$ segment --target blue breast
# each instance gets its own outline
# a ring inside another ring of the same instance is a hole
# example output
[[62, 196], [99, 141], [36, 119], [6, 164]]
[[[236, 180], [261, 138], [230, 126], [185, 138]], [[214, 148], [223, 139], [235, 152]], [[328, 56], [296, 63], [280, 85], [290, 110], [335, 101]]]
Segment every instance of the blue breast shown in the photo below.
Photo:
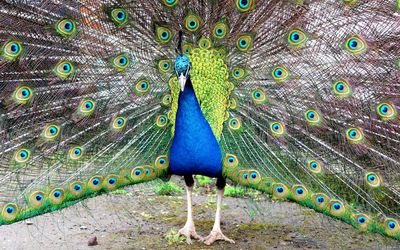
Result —
[[170, 173], [178, 175], [187, 175], [198, 174], [213, 177], [220, 177], [222, 174], [222, 159], [220, 147], [213, 133], [209, 124], [203, 114], [197, 101], [190, 79], [188, 79], [184, 91], [180, 93], [178, 104], [178, 109], [175, 124], [175, 132], [170, 151]]

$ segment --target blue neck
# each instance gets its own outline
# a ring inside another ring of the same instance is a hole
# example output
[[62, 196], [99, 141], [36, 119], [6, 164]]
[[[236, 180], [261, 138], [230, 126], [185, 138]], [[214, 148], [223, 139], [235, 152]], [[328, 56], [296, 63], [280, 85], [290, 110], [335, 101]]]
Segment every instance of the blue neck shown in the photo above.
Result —
[[180, 175], [187, 175], [198, 174], [213, 177], [220, 177], [222, 173], [222, 160], [221, 151], [218, 143], [212, 131], [210, 126], [204, 116], [199, 105], [194, 92], [190, 77], [187, 81], [184, 91], [179, 94], [178, 109], [175, 124], [175, 132], [170, 151], [170, 173]]

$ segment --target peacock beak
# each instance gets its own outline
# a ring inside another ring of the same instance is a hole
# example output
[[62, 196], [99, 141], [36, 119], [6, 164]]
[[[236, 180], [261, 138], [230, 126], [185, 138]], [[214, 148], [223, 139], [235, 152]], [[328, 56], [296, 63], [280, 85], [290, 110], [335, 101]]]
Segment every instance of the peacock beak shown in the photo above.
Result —
[[181, 73], [179, 77], [179, 81], [181, 89], [182, 93], [183, 92], [185, 87], [186, 81], [187, 80], [186, 76], [185, 76]]

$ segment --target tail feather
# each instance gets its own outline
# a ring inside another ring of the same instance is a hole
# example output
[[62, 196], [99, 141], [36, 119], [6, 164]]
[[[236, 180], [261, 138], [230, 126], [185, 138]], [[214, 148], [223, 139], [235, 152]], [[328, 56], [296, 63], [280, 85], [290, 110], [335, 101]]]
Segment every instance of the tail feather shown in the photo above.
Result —
[[173, 135], [178, 92], [175, 85], [173, 64], [179, 32], [183, 32], [182, 52], [190, 57], [209, 56], [227, 79], [215, 79], [202, 69], [206, 82], [224, 82], [209, 91], [200, 85], [197, 95], [204, 102], [199, 104], [214, 129], [226, 112], [220, 143], [224, 153], [224, 174], [233, 181], [270, 193], [277, 199], [287, 198], [346, 221], [359, 228], [383, 233], [399, 239], [400, 188], [398, 184], [400, 163], [398, 144], [400, 140], [398, 74], [400, 50], [397, 42], [400, 31], [397, 1], [308, 1], [246, 0], [196, 1], [192, 0], [170, 1], [38, 1], [8, 1], [0, 3], [0, 88], [1, 94], [0, 123], [0, 202], [2, 206], [0, 224], [8, 223], [69, 205], [84, 198], [127, 185], [160, 177], [166, 173], [168, 166], [168, 151]]

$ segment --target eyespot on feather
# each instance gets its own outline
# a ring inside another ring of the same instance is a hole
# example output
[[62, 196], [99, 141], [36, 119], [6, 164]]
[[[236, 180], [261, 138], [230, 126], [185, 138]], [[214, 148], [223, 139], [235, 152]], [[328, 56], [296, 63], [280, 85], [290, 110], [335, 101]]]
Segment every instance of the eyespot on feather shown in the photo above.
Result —
[[84, 193], [86, 189], [84, 182], [76, 181], [69, 184], [69, 192], [75, 197], [81, 197]]
[[29, 198], [29, 202], [33, 207], [38, 208], [43, 205], [44, 202], [46, 197], [45, 193], [40, 191], [36, 191], [32, 193]]
[[87, 187], [88, 185], [89, 190], [94, 191], [96, 192], [101, 190], [102, 188], [103, 177], [99, 175], [94, 175], [96, 176], [91, 177], [88, 181]]
[[53, 205], [61, 205], [64, 200], [64, 189], [60, 188], [55, 188], [50, 192], [48, 196], [50, 200]]
[[2, 217], [7, 221], [11, 221], [15, 219], [19, 212], [19, 210], [17, 204], [13, 203], [8, 203], [3, 206], [2, 213]]
[[339, 217], [343, 215], [346, 211], [346, 209], [343, 203], [343, 202], [340, 201], [335, 199], [332, 199], [329, 203], [329, 210], [331, 215], [337, 216]]
[[312, 195], [312, 200], [314, 204], [317, 208], [321, 209], [325, 209], [329, 202], [329, 198], [326, 194], [322, 193], [316, 193]]
[[273, 183], [272, 189], [273, 197], [276, 198], [280, 199], [287, 198], [287, 197], [289, 194], [289, 189], [285, 184], [281, 183], [275, 183], [274, 185]]
[[294, 185], [292, 188], [292, 197], [297, 201], [301, 201], [305, 200], [308, 196], [308, 191], [306, 187], [302, 185]]

